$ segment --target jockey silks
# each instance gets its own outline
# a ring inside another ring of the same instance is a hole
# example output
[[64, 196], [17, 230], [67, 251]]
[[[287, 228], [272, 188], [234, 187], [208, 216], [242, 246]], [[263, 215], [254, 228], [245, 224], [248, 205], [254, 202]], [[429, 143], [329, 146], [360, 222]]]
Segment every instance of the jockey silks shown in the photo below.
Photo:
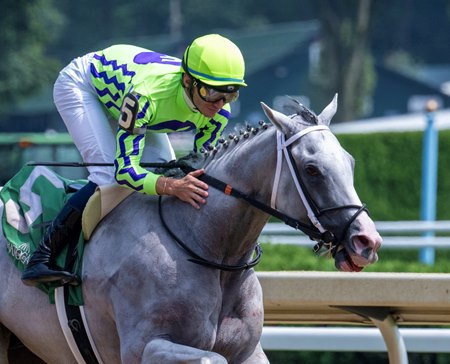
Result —
[[[226, 105], [211, 119], [198, 112], [188, 98], [182, 86], [182, 78], [181, 63], [179, 59], [134, 46], [118, 45], [76, 59], [62, 70], [55, 84], [54, 93], [55, 104], [82, 157], [84, 162], [109, 163], [114, 162], [115, 168], [93, 166], [89, 168], [89, 180], [99, 185], [111, 184], [115, 182], [132, 189], [149, 194], [156, 194], [155, 188], [157, 175], [139, 166], [139, 162], [160, 162], [174, 159], [175, 155], [166, 134], [170, 132], [189, 131], [194, 133], [194, 150], [217, 142], [230, 117], [230, 105]], [[133, 133], [117, 127], [124, 96], [131, 92], [136, 96], [138, 103], [134, 129], [144, 133]]]
[[[129, 45], [117, 45], [95, 53], [91, 61], [91, 79], [99, 99], [115, 120], [119, 120], [122, 101], [129, 92], [135, 95], [138, 103], [136, 118], [134, 122], [134, 130], [149, 131], [153, 133], [168, 133], [176, 131], [195, 131], [194, 151], [209, 144], [215, 144], [227, 123], [230, 116], [230, 105], [225, 105], [212, 119], [201, 114], [187, 101], [181, 80], [182, 76], [181, 61], [177, 58]], [[145, 143], [145, 137], [142, 132], [134, 133], [119, 128], [116, 135], [117, 148], [115, 157], [116, 179], [119, 184], [150, 194], [156, 194], [155, 186], [158, 176], [146, 170], [139, 166]]]

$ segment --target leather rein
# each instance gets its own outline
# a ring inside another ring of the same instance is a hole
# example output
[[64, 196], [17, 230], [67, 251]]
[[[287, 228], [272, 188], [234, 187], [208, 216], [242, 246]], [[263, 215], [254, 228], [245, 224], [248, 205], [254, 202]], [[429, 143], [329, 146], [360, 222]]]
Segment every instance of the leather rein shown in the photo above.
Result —
[[[277, 130], [277, 163], [271, 201], [271, 207], [265, 204], [232, 187], [232, 186], [205, 173], [197, 178], [223, 193], [243, 200], [254, 207], [282, 221], [295, 229], [300, 230], [317, 243], [313, 249], [315, 253], [319, 253], [323, 248], [334, 256], [338, 246], [342, 241], [351, 225], [360, 214], [367, 209], [365, 204], [359, 205], [351, 204], [319, 209], [315, 203], [302, 180], [292, 154], [290, 146], [307, 133], [322, 130], [330, 130], [326, 125], [315, 125], [306, 128], [286, 140], [284, 135]], [[283, 213], [276, 209], [276, 198], [281, 172], [283, 155], [284, 155], [290, 170], [293, 180], [306, 211], [311, 224], [306, 224]], [[184, 243], [176, 235], [169, 227], [164, 218], [162, 210], [162, 196], [159, 196], [158, 205], [160, 217], [162, 224], [169, 234], [190, 256], [188, 260], [194, 263], [225, 271], [240, 271], [250, 269], [259, 263], [263, 251], [258, 243], [255, 248], [256, 257], [251, 262], [239, 265], [229, 265], [212, 262], [205, 259], [194, 252]], [[318, 217], [332, 211], [340, 210], [342, 209], [353, 209], [357, 210], [347, 222], [340, 236], [336, 237], [331, 231], [325, 229], [320, 222]], [[179, 168], [187, 174], [197, 169], [185, 163], [169, 162], [170, 167]]]

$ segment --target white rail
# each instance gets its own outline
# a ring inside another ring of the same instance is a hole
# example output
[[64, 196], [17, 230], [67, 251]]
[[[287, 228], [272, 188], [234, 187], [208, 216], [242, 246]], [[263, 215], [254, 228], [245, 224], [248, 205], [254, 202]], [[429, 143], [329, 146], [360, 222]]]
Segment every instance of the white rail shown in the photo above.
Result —
[[[379, 330], [375, 328], [341, 327], [286, 327], [264, 326], [261, 341], [264, 350], [303, 351], [328, 351], [339, 352], [343, 351], [374, 352], [387, 352], [386, 345]], [[450, 329], [436, 328], [400, 328], [399, 331], [404, 340], [407, 352], [424, 353], [450, 353]]]
[[[319, 272], [305, 271], [303, 272], [257, 272], [263, 291], [265, 322], [263, 345], [268, 348], [274, 343], [269, 339], [272, 332], [280, 329], [268, 327], [278, 325], [322, 325], [345, 326], [344, 331], [331, 331], [327, 328], [304, 329], [296, 328], [285, 328], [280, 334], [284, 335], [284, 339], [276, 344], [281, 349], [289, 347], [293, 349], [320, 350], [320, 344], [323, 350], [331, 350], [334, 341], [343, 338], [350, 342], [357, 331], [348, 331], [350, 326], [376, 326], [383, 337], [390, 364], [408, 364], [407, 352], [409, 348], [423, 352], [450, 352], [449, 340], [450, 330], [433, 331], [432, 327], [450, 325], [450, 274], [424, 273], [371, 273]], [[365, 347], [367, 351], [372, 351], [370, 339], [373, 331], [362, 331], [359, 337], [362, 341], [350, 347]], [[407, 329], [399, 329], [399, 325], [412, 327], [428, 326], [431, 328], [411, 330]], [[308, 349], [302, 347], [301, 342], [309, 334]], [[414, 344], [413, 337], [422, 342], [422, 346]], [[316, 341], [310, 336], [315, 332], [310, 330], [316, 330]], [[333, 340], [326, 338], [331, 333]], [[445, 341], [449, 349], [445, 350]], [[299, 339], [293, 338], [295, 333]]]
[[[383, 238], [383, 248], [421, 248], [425, 247], [442, 248], [450, 248], [450, 221], [385, 221], [375, 222], [377, 228]], [[264, 228], [258, 241], [275, 244], [288, 244], [302, 246], [311, 247], [315, 244], [301, 232], [293, 229], [283, 223], [268, 223]], [[449, 234], [449, 236], [427, 236], [425, 234], [432, 235], [436, 233], [443, 234]]]

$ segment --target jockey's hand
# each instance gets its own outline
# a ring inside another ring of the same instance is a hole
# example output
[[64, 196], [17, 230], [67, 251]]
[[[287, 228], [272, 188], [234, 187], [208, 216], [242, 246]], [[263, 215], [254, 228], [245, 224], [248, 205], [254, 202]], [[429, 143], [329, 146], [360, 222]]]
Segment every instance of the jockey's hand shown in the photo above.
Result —
[[173, 195], [183, 201], [191, 204], [194, 208], [199, 209], [201, 204], [205, 204], [208, 196], [208, 185], [196, 178], [204, 173], [203, 168], [189, 173], [181, 179], [169, 178], [162, 176], [158, 178], [156, 185], [156, 190], [159, 195]]

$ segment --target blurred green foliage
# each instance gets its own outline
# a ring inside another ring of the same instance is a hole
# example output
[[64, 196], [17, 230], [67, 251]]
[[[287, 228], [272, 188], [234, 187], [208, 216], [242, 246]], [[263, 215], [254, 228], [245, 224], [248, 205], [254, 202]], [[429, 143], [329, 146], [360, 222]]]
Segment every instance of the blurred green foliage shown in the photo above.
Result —
[[[316, 256], [311, 250], [315, 242], [311, 242], [311, 248], [299, 247], [294, 245], [272, 244], [267, 244], [263, 242], [262, 246], [263, 252], [263, 257], [255, 269], [259, 271], [336, 271], [334, 264], [334, 260]], [[363, 272], [393, 272], [450, 273], [449, 260], [450, 262], [450, 250], [440, 249], [436, 250], [435, 265], [430, 265], [424, 264], [419, 262], [419, 249], [385, 249], [381, 248], [379, 252], [379, 262], [365, 268]]]
[[[326, 30], [321, 37], [328, 37], [332, 48], [328, 48], [330, 63], [322, 71], [335, 70], [321, 79], [329, 85], [321, 85], [334, 92], [351, 78], [358, 76], [356, 82], [351, 82], [347, 90], [340, 93], [343, 101], [346, 94], [351, 94], [339, 109], [339, 114], [343, 111], [363, 113], [366, 108], [370, 108], [370, 92], [376, 80], [372, 64], [388, 62], [397, 66], [406, 61], [409, 68], [421, 63], [444, 63], [450, 56], [450, 48], [441, 46], [450, 42], [449, 4], [447, 0], [409, 0], [406, 7], [403, 1], [377, 2], [372, 0], [364, 3], [371, 4], [367, 28], [358, 38], [361, 22], [356, 21], [360, 2], [356, 0], [341, 2], [322, 0], [314, 2], [306, 0], [281, 0], [273, 2], [230, 0], [225, 4], [218, 0], [203, 1], [197, 0], [141, 1], [133, 0], [127, 1], [111, 0], [107, 2], [84, 0], [73, 1], [65, 0], [1, 0], [3, 11], [0, 15], [0, 49], [2, 53], [2, 62], [0, 66], [0, 108], [10, 107], [12, 101], [34, 94], [44, 85], [51, 85], [59, 69], [74, 58], [108, 45], [122, 41], [131, 42], [143, 36], [169, 34], [180, 41], [180, 47], [188, 41], [201, 34], [229, 29], [263, 29], [265, 25], [316, 19], [322, 21]], [[356, 69], [350, 59], [363, 60]], [[314, 99], [314, 94], [322, 91], [308, 90], [307, 94]], [[361, 50], [351, 58], [351, 53], [354, 48]], [[351, 73], [347, 72], [347, 66], [351, 68]]]
[[[338, 135], [341, 144], [355, 159], [355, 187], [362, 201], [367, 204], [372, 218], [377, 221], [386, 220], [418, 220], [420, 216], [420, 206], [423, 132], [405, 132], [403, 133], [387, 133]], [[450, 144], [450, 131], [444, 130], [439, 133], [438, 189], [437, 194], [437, 220], [450, 219], [450, 168], [450, 154], [448, 149]]]
[[47, 46], [59, 35], [63, 20], [61, 13], [55, 8], [53, 0], [3, 0], [0, 15], [0, 22], [2, 29], [0, 33], [0, 48], [2, 56], [2, 62], [0, 62], [0, 110], [4, 110], [9, 107], [11, 103], [34, 93], [55, 78], [61, 65], [57, 59], [47, 54]]

